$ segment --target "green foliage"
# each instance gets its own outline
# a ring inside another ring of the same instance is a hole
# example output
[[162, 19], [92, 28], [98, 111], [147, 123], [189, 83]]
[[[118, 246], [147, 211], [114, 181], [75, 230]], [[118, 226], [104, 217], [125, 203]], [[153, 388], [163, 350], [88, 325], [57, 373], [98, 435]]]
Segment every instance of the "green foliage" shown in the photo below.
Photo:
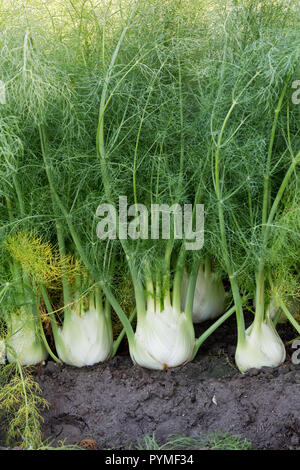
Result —
[[48, 406], [47, 401], [41, 397], [41, 391], [29, 368], [21, 368], [20, 363], [14, 363], [0, 368], [0, 380], [1, 384], [0, 393], [0, 405], [1, 421], [7, 425], [7, 446], [23, 445], [21, 446], [27, 449], [37, 449], [42, 443], [42, 436], [40, 423], [42, 418], [40, 412]]
[[[264, 308], [275, 293], [286, 301], [299, 295], [299, 166], [295, 166], [270, 223], [267, 219], [285, 177], [300, 148], [299, 124], [300, 106], [291, 104], [292, 81], [299, 79], [300, 47], [298, 2], [294, 0], [208, 0], [158, 0], [122, 1], [2, 0], [0, 20], [0, 79], [6, 83], [7, 104], [0, 106], [0, 286], [10, 283], [1, 308], [0, 333], [6, 335], [5, 318], [8, 306], [28, 304], [37, 283], [56, 284], [49, 294], [49, 304], [63, 309], [79, 296], [96, 284], [100, 285], [124, 325], [123, 310], [131, 314], [133, 290], [139, 313], [149, 297], [157, 295], [162, 306], [166, 294], [176, 292], [176, 276], [185, 264], [189, 272], [207, 257], [213, 261], [214, 269], [220, 276], [233, 278], [239, 294], [256, 295], [258, 266], [263, 267]], [[203, 203], [205, 207], [205, 245], [200, 252], [184, 253], [184, 263], [177, 260], [184, 250], [182, 240], [173, 240], [100, 241], [96, 234], [96, 208], [103, 202], [117, 202], [120, 195], [127, 196], [128, 204], [139, 202], [149, 207], [151, 203]], [[85, 281], [75, 290], [76, 267], [71, 268], [67, 260], [76, 260], [71, 266], [86, 266]], [[103, 124], [102, 150], [96, 142], [96, 133]], [[220, 225], [220, 207], [225, 223]], [[152, 281], [155, 293], [148, 292]], [[8, 244], [14, 260], [8, 257]], [[219, 174], [219, 192], [215, 181]], [[31, 242], [26, 234], [35, 234]]]
[[163, 443], [158, 443], [155, 436], [145, 435], [141, 440], [135, 449], [142, 450], [163, 450], [161, 451], [170, 450], [252, 450], [252, 444], [245, 438], [227, 433], [218, 432], [213, 434], [200, 434], [200, 437], [195, 438], [184, 436], [170, 436], [167, 442]]

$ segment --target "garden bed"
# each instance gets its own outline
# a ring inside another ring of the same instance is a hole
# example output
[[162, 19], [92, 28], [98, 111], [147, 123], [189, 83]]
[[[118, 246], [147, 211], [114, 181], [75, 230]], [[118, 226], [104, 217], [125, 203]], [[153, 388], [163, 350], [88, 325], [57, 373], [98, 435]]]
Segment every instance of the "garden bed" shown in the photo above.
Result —
[[[300, 192], [299, 175], [300, 153], [300, 76], [299, 1], [251, 0], [176, 1], [172, 0], [71, 0], [46, 2], [42, 0], [1, 0], [0, 127], [0, 221], [0, 446], [27, 449], [78, 448], [109, 449], [159, 449], [177, 435], [177, 448], [300, 449], [300, 370], [291, 342], [300, 335]], [[217, 436], [225, 436], [221, 446], [211, 444]]]
[[[284, 364], [276, 369], [264, 368], [260, 371], [252, 370], [242, 376], [234, 366], [233, 357], [235, 346], [234, 325], [229, 323], [219, 329], [211, 340], [204, 344], [194, 361], [182, 367], [165, 371], [149, 371], [133, 365], [129, 357], [125, 354], [93, 367], [79, 369], [66, 366], [60, 366], [51, 361], [36, 374], [44, 396], [51, 406], [43, 415], [44, 419], [43, 428], [44, 438], [55, 444], [65, 440], [65, 444], [76, 444], [87, 438], [92, 439], [98, 449], [116, 448], [127, 449], [133, 446], [145, 435], [154, 433], [158, 442], [165, 442], [170, 435], [177, 434], [196, 437], [203, 433], [225, 432], [247, 438], [255, 449], [295, 449], [300, 447], [300, 365], [291, 364], [289, 356]], [[280, 326], [280, 335], [287, 340], [293, 335], [290, 326]]]

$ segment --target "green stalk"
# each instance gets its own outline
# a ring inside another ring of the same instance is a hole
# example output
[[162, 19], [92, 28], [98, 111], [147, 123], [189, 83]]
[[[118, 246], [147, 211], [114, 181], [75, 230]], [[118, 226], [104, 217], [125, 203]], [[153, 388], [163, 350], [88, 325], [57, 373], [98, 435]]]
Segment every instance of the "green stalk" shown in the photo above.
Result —
[[1, 290], [0, 293], [0, 302], [1, 302], [4, 296], [7, 289], [9, 288], [10, 284], [7, 282]]
[[53, 309], [51, 303], [46, 289], [44, 285], [43, 284], [39, 284], [39, 288], [41, 292], [42, 296], [46, 306], [47, 312], [49, 316], [53, 332], [57, 333], [58, 327], [55, 317], [53, 313]]
[[105, 300], [104, 311], [106, 319], [111, 325], [112, 328], [111, 317], [111, 306], [106, 297]]
[[[184, 144], [183, 127], [183, 110], [182, 87], [182, 79], [180, 59], [178, 56], [178, 70], [179, 90], [180, 112], [180, 158], [179, 177], [178, 194], [181, 193], [183, 177]], [[165, 303], [171, 306], [170, 287], [170, 260], [174, 243], [174, 239], [169, 239], [166, 247], [165, 258], [165, 273], [163, 277], [163, 286], [165, 290]], [[177, 277], [175, 273], [173, 292], [173, 307], [175, 307], [174, 302], [175, 302], [179, 312], [181, 310], [180, 300], [181, 290], [181, 286], [180, 286], [182, 278], [182, 269], [179, 269]]]
[[104, 293], [112, 307], [120, 319], [126, 332], [127, 337], [129, 344], [133, 343], [134, 341], [134, 332], [132, 328], [131, 324], [128, 318], [120, 306], [118, 302], [112, 293], [110, 289], [105, 286], [106, 285], [100, 283], [100, 284]]
[[101, 292], [99, 288], [96, 288], [95, 294], [95, 298], [96, 310], [100, 312], [100, 313], [104, 313], [103, 304], [102, 296]]
[[[264, 182], [263, 206], [262, 217], [262, 233], [263, 243], [262, 250], [266, 247], [268, 242], [269, 228], [271, 222], [269, 221], [272, 210], [271, 211], [268, 219], [268, 211], [270, 203], [271, 185], [270, 179], [271, 161], [278, 119], [282, 104], [286, 92], [289, 76], [282, 91], [276, 108], [273, 122], [271, 136], [268, 149], [267, 161]], [[256, 309], [254, 323], [253, 325], [255, 329], [259, 329], [264, 318], [264, 267], [265, 261], [261, 256], [258, 263], [258, 269], [256, 279]], [[273, 217], [274, 217], [277, 208], [281, 197], [279, 198]], [[274, 202], [272, 208], [273, 210]]]
[[148, 310], [153, 311], [155, 311], [155, 304], [154, 299], [155, 295], [154, 292], [154, 288], [152, 278], [149, 272], [145, 274], [145, 280], [147, 295], [147, 312]]
[[268, 149], [267, 161], [264, 182], [263, 208], [262, 215], [262, 234], [264, 234], [266, 228], [267, 216], [269, 204], [271, 188], [270, 185], [270, 180], [271, 160], [274, 142], [278, 119], [282, 104], [286, 91], [290, 75], [289, 75], [286, 81], [285, 85], [283, 89], [277, 106], [275, 110], [275, 114], [273, 122], [271, 136]]
[[15, 176], [17, 175], [13, 175], [13, 183], [15, 187], [16, 192], [19, 205], [20, 209], [20, 214], [23, 218], [25, 214], [25, 208], [22, 194], [19, 182], [17, 177]]
[[157, 313], [161, 311], [161, 281], [160, 272], [158, 268], [156, 268], [155, 279], [155, 309]]
[[233, 306], [216, 321], [198, 338], [195, 343], [194, 350], [194, 355], [196, 355], [200, 347], [209, 336], [225, 321], [236, 311], [236, 306]]
[[[27, 291], [24, 287], [24, 283], [28, 282], [30, 285], [29, 276], [21, 270], [21, 266], [13, 261], [12, 263], [14, 275], [15, 275], [24, 281], [21, 284], [21, 289], [17, 288], [18, 292], [17, 293], [18, 300], [23, 294], [25, 304], [25, 308], [27, 311], [29, 310], [30, 296]], [[13, 176], [13, 182], [17, 196], [17, 199], [21, 216], [24, 217], [25, 215], [25, 209], [24, 202], [19, 182], [15, 173]], [[13, 214], [12, 209], [11, 202], [8, 196], [6, 196], [7, 205], [8, 207], [9, 216], [11, 223], [13, 220]], [[17, 281], [18, 284], [21, 281]]]
[[223, 135], [226, 125], [238, 101], [234, 100], [225, 118], [218, 138], [215, 159], [215, 182], [214, 180], [216, 194], [218, 199], [218, 209], [221, 238], [221, 245], [226, 267], [229, 277], [236, 309], [236, 313], [238, 329], [238, 344], [243, 343], [245, 339], [245, 325], [241, 297], [235, 274], [233, 273], [229, 257], [227, 244], [225, 224], [222, 196], [219, 173], [220, 157], [220, 153]]
[[281, 312], [279, 308], [273, 320], [273, 324], [276, 329], [276, 326], [278, 322], [281, 315]]
[[163, 287], [164, 303], [166, 307], [171, 306], [170, 289], [170, 260], [172, 252], [174, 241], [171, 237], [167, 243], [166, 249], [165, 252], [163, 276], [162, 280], [163, 282]]
[[204, 272], [206, 277], [210, 276], [212, 267], [211, 268], [211, 263], [209, 258], [207, 255], [205, 258], [204, 268]]
[[143, 284], [139, 278], [135, 268], [132, 262], [130, 262], [130, 258], [131, 257], [127, 258], [131, 275], [134, 288], [137, 311], [137, 314], [142, 317], [146, 315], [146, 302]]
[[136, 10], [139, 2], [139, 0], [136, 0], [127, 23], [122, 32], [116, 47], [113, 53], [110, 64], [109, 64], [102, 91], [99, 111], [98, 128], [97, 127], [96, 143], [97, 151], [100, 158], [101, 164], [101, 168], [103, 184], [105, 189], [106, 196], [110, 196], [109, 184], [108, 171], [107, 171], [104, 133], [104, 114], [107, 103], [106, 104], [106, 99], [108, 88], [108, 86], [115, 63], [121, 46]]
[[[121, 46], [136, 10], [140, 0], [136, 0], [127, 23], [122, 32], [111, 59], [105, 79], [102, 91], [99, 112], [98, 127], [96, 137], [96, 143], [97, 153], [100, 159], [102, 179], [106, 196], [111, 201], [111, 194], [109, 182], [110, 180], [107, 165], [107, 157], [105, 148], [104, 127], [104, 114], [108, 103], [107, 98], [108, 86], [115, 63]], [[145, 307], [145, 302], [144, 289], [130, 255], [125, 240], [120, 240], [128, 262], [133, 281], [138, 314], [143, 316], [146, 312]]]
[[238, 332], [238, 338], [237, 345], [243, 344], [245, 340], [245, 324], [242, 303], [242, 299], [239, 290], [238, 284], [234, 274], [230, 276], [230, 281], [234, 300], [236, 309], [237, 324]]
[[177, 261], [173, 285], [173, 293], [172, 304], [174, 308], [178, 311], [181, 311], [181, 294], [182, 280], [184, 268], [184, 264], [185, 256], [186, 252], [184, 243], [183, 243], [180, 250]]
[[[50, 347], [46, 338], [42, 323], [42, 321], [40, 315], [38, 315], [39, 327], [40, 334], [44, 345], [48, 353], [52, 358], [55, 362], [62, 364], [62, 362], [52, 351]], [[50, 316], [50, 322], [51, 320], [51, 318]], [[52, 322], [51, 322], [51, 326], [52, 326]]]
[[5, 197], [7, 206], [8, 214], [9, 214], [9, 218], [10, 222], [13, 222], [13, 211], [11, 202], [10, 198], [6, 195]]
[[300, 161], [300, 150], [297, 155], [294, 158], [286, 173], [275, 198], [272, 205], [266, 225], [265, 235], [264, 238], [264, 247], [266, 246], [268, 239], [272, 222], [273, 222], [277, 210], [282, 197], [290, 178], [293, 174], [294, 170]]
[[[291, 177], [296, 166], [300, 161], [300, 151], [299, 151], [287, 171], [274, 200], [268, 217], [263, 235], [263, 249], [266, 248], [269, 240], [271, 226], [277, 211], [280, 202], [286, 187], [290, 178]], [[258, 328], [263, 320], [264, 316], [264, 262], [263, 258], [260, 258], [258, 266], [258, 270], [256, 282], [256, 310], [254, 322], [255, 328]]]
[[265, 278], [264, 271], [264, 263], [260, 258], [256, 280], [256, 301], [255, 314], [253, 326], [254, 329], [259, 330], [264, 319], [264, 312], [265, 308], [264, 303]]
[[192, 321], [193, 307], [194, 300], [194, 296], [196, 284], [198, 274], [199, 266], [199, 262], [195, 262], [193, 265], [191, 273], [189, 277], [189, 279], [187, 291], [185, 304], [184, 311], [187, 317]]
[[234, 100], [223, 122], [221, 130], [218, 139], [217, 144], [217, 148], [215, 158], [215, 169], [214, 173], [215, 179], [215, 189], [218, 200], [218, 209], [219, 219], [221, 238], [221, 246], [227, 270], [230, 276], [232, 271], [228, 253], [228, 249], [227, 245], [225, 224], [222, 197], [220, 181], [220, 172], [219, 168], [220, 164], [220, 153], [223, 135], [228, 121], [238, 101]]
[[[68, 268], [65, 261], [66, 257], [65, 241], [62, 226], [60, 221], [56, 219], [56, 228], [58, 243], [59, 250], [62, 266], [62, 277], [63, 293], [64, 305], [67, 306], [66, 309], [69, 309], [69, 305], [71, 302], [72, 297], [71, 294], [71, 288], [70, 283], [68, 277]], [[53, 205], [55, 202], [53, 199]]]
[[[117, 352], [120, 345], [124, 337], [126, 332], [124, 328], [123, 328], [118, 337], [114, 342], [113, 345], [112, 353], [112, 357], [114, 357]], [[136, 315], [136, 308], [135, 308], [129, 318], [129, 321], [131, 324]]]
[[285, 304], [282, 300], [283, 299], [279, 299], [279, 304], [286, 316], [290, 322], [294, 327], [299, 334], [300, 334], [300, 326], [291, 313], [290, 313]]

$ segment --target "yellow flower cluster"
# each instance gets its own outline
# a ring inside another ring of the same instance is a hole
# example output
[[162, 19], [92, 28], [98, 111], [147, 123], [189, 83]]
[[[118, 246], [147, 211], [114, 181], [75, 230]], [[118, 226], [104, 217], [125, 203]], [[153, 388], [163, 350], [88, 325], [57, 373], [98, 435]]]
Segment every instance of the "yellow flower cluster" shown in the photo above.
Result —
[[82, 272], [83, 267], [70, 256], [61, 257], [59, 251], [48, 242], [43, 241], [41, 237], [36, 236], [33, 232], [28, 233], [21, 231], [7, 238], [5, 245], [14, 260], [18, 262], [26, 273], [29, 274], [34, 281], [49, 284], [53, 283], [62, 277], [63, 270], [66, 270], [68, 274], [72, 277], [77, 274]]

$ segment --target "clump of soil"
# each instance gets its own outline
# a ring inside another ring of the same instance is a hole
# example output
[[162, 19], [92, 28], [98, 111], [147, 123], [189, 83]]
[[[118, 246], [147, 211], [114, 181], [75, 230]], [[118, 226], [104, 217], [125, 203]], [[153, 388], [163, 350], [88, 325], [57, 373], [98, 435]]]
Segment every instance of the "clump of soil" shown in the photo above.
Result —
[[[81, 369], [58, 365], [51, 361], [36, 375], [43, 393], [51, 408], [43, 413], [44, 421], [43, 426], [44, 438], [56, 443], [63, 440], [69, 444], [79, 443], [85, 440], [92, 440], [94, 448], [103, 449], [108, 448], [129, 449], [145, 434], [155, 434], [157, 440], [163, 442], [171, 435], [178, 434], [195, 437], [202, 433], [227, 432], [247, 438], [256, 449], [292, 449], [300, 447], [300, 366], [291, 363], [289, 355], [292, 351], [287, 346], [287, 361], [277, 369], [264, 368], [260, 371], [254, 369], [242, 376], [234, 366], [233, 356], [236, 342], [234, 320], [220, 328], [202, 347], [194, 361], [182, 367], [165, 371], [149, 371], [133, 365], [128, 355], [120, 355], [100, 365]], [[283, 339], [292, 339], [294, 333], [288, 325], [282, 325], [279, 331]]]

